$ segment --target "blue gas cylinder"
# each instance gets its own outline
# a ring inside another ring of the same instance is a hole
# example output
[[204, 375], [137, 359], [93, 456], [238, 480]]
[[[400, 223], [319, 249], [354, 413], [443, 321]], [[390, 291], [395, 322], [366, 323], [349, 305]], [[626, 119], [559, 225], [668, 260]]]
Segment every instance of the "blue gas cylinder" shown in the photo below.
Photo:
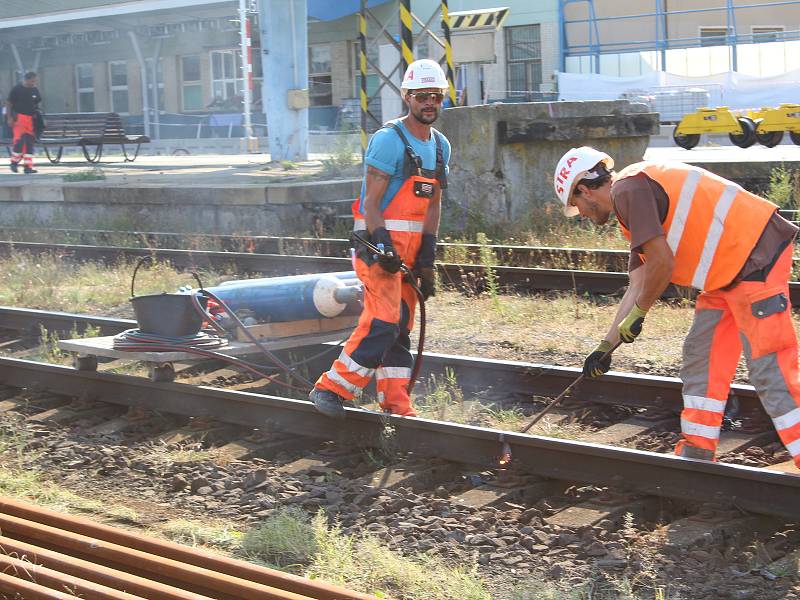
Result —
[[251, 317], [259, 323], [296, 321], [308, 319], [329, 318], [344, 315], [355, 315], [361, 312], [361, 285], [353, 271], [345, 272], [289, 276], [230, 281], [208, 289], [240, 317]]

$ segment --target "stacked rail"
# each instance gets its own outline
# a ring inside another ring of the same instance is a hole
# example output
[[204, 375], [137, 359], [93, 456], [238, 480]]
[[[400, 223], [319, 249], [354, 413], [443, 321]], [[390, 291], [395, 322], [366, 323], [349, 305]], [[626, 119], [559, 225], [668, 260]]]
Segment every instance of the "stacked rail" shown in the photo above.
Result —
[[72, 515], [63, 514], [7, 498], [0, 499], [0, 593], [28, 599], [64, 599], [78, 597], [99, 600], [183, 600], [208, 598], [236, 600], [268, 599], [273, 600], [368, 600], [374, 597], [286, 573], [114, 528]]

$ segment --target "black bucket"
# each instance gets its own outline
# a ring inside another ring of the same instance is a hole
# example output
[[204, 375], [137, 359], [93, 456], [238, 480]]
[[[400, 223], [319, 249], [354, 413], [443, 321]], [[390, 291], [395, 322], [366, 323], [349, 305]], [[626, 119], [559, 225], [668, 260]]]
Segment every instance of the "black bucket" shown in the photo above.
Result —
[[[179, 294], [169, 293], [152, 294], [139, 296], [135, 295], [135, 280], [138, 269], [151, 256], [144, 256], [135, 267], [131, 283], [131, 301], [140, 332], [170, 337], [192, 336], [200, 331], [204, 319], [194, 304], [195, 292]], [[196, 297], [204, 310], [206, 306], [206, 297]], [[202, 290], [202, 283], [196, 274], [192, 273]]]

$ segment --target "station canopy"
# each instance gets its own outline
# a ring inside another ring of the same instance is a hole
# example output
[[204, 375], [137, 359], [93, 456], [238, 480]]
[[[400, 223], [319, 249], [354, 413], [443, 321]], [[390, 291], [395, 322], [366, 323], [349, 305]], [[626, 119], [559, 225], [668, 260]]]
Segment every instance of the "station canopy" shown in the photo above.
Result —
[[[335, 2], [328, 0], [308, 0], [308, 16], [311, 18], [326, 21], [331, 21], [360, 12], [360, 0], [339, 0]], [[367, 7], [370, 8], [387, 3], [390, 0], [368, 0]]]

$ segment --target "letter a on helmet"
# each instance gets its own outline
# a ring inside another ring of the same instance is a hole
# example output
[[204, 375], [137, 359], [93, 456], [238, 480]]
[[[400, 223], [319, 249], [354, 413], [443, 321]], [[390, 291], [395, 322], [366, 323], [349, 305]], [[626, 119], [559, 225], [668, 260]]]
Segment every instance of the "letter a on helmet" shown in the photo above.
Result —
[[564, 206], [564, 215], [569, 216], [575, 216], [579, 213], [577, 208], [568, 204], [576, 183], [585, 177], [598, 163], [603, 162], [609, 170], [613, 168], [614, 160], [606, 153], [587, 146], [573, 148], [563, 155], [556, 166], [553, 183], [556, 195]]

